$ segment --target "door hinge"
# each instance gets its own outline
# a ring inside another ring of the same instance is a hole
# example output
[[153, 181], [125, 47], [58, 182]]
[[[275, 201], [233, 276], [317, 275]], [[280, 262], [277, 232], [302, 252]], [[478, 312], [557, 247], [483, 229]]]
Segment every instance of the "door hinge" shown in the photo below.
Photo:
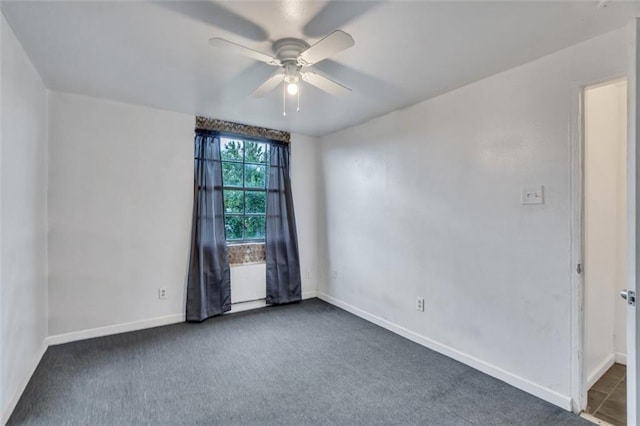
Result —
[[582, 265], [579, 263], [578, 263], [576, 268], [576, 272], [579, 274], [583, 273], [582, 272]]

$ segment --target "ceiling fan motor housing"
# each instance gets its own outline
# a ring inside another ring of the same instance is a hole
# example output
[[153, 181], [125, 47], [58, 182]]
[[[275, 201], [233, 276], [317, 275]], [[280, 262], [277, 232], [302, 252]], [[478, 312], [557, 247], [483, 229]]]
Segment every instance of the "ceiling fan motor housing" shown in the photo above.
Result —
[[278, 40], [273, 43], [273, 50], [279, 60], [285, 65], [289, 63], [297, 64], [297, 58], [302, 52], [309, 48], [309, 44], [303, 40], [295, 38], [284, 38]]
[[284, 81], [288, 84], [297, 84], [300, 80], [300, 72], [301, 66], [297, 64], [297, 59], [301, 52], [305, 51], [309, 46], [309, 44], [302, 40], [294, 38], [284, 38], [274, 42], [273, 47], [274, 52], [283, 65], [284, 71]]

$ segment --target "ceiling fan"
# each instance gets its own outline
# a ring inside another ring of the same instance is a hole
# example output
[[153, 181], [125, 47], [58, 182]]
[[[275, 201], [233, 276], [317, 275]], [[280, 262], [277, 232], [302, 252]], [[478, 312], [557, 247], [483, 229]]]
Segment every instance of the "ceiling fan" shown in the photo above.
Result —
[[250, 94], [255, 97], [261, 97], [277, 87], [281, 82], [285, 83], [285, 91], [291, 95], [299, 95], [299, 84], [304, 81], [332, 95], [338, 95], [352, 91], [348, 87], [314, 72], [302, 70], [354, 45], [354, 40], [349, 34], [341, 30], [335, 30], [312, 46], [303, 40], [296, 38], [285, 38], [277, 40], [273, 44], [274, 57], [222, 38], [213, 38], [209, 40], [210, 45], [231, 52], [249, 57], [273, 66], [282, 67]]

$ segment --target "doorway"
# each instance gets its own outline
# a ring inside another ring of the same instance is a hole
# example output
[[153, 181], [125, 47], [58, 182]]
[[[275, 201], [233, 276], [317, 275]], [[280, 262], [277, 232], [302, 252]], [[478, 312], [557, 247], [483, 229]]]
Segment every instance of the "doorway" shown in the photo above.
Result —
[[627, 362], [626, 337], [626, 302], [618, 295], [626, 286], [627, 260], [627, 80], [617, 80], [584, 89], [584, 248], [584, 374], [587, 396], [586, 413], [614, 425], [626, 425], [626, 366]]

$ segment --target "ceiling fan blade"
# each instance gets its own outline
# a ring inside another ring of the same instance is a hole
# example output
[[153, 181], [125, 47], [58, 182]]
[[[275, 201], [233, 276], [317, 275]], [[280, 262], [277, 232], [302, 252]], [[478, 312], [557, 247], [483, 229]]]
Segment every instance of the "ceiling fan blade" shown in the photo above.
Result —
[[209, 40], [209, 44], [214, 47], [238, 54], [252, 58], [266, 63], [270, 65], [278, 66], [281, 65], [280, 61], [275, 58], [260, 52], [221, 38], [212, 38]]
[[351, 92], [351, 89], [343, 85], [318, 74], [311, 72], [302, 73], [302, 79], [306, 82], [332, 95], [339, 96]]
[[347, 33], [341, 30], [335, 30], [315, 44], [300, 54], [297, 59], [298, 65], [303, 66], [309, 66], [321, 61], [337, 53], [353, 46], [354, 42], [353, 38]]
[[284, 74], [282, 71], [278, 71], [270, 77], [263, 83], [251, 93], [251, 96], [256, 97], [262, 97], [272, 90], [282, 82], [284, 78]]
[[[167, 1], [153, 1], [154, 5], [165, 8], [173, 12], [176, 12], [186, 17], [204, 24], [211, 27], [224, 30], [246, 39], [261, 42], [267, 41], [269, 37], [266, 30], [262, 27], [227, 8], [224, 4], [215, 3], [211, 1], [177, 1], [169, 0]], [[316, 34], [316, 37], [323, 35], [326, 31]], [[336, 26], [330, 26], [331, 30]]]
[[342, 27], [357, 18], [364, 15], [371, 9], [380, 5], [383, 2], [376, 0], [369, 0], [365, 1], [328, 1], [302, 29], [304, 35], [310, 38], [323, 36], [336, 27]]

